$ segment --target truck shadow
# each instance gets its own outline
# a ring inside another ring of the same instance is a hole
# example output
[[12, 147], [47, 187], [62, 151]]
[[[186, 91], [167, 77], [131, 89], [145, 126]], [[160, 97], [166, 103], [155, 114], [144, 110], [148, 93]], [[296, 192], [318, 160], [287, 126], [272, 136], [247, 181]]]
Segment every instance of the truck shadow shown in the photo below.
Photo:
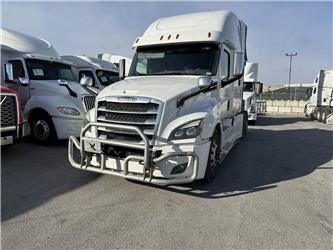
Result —
[[302, 177], [310, 174], [317, 169], [326, 169], [331, 167], [323, 166], [322, 165], [332, 160], [333, 140], [332, 130], [310, 129], [290, 130], [276, 131], [259, 128], [257, 129], [250, 129], [248, 136], [237, 145], [233, 149], [222, 163], [219, 169], [218, 174], [212, 183], [206, 184], [200, 181], [185, 185], [157, 187], [166, 190], [196, 197], [214, 199], [242, 195], [265, 190], [277, 187], [280, 182], [287, 181]]
[[[268, 116], [261, 116], [257, 121], [256, 125], [263, 126], [273, 126], [280, 125], [293, 124], [299, 122], [314, 122], [309, 118], [307, 118], [303, 116], [295, 117], [284, 117], [278, 116], [274, 117]], [[251, 125], [250, 128], [252, 127]]]
[[99, 175], [89, 172], [85, 172], [69, 167], [69, 163], [67, 157], [67, 145], [68, 141], [60, 141], [54, 145], [48, 147], [35, 145], [25, 142], [27, 141], [13, 145], [9, 148], [2, 150], [1, 161], [1, 221], [5, 221], [38, 206], [47, 201], [55, 197], [71, 191], [96, 180]]

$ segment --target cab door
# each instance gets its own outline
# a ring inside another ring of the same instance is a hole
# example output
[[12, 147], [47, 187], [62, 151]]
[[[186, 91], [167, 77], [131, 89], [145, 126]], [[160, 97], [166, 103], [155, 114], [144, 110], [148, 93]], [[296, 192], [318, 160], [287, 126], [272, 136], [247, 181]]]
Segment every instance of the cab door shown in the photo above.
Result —
[[219, 65], [218, 72], [219, 77], [223, 80], [221, 84], [220, 95], [220, 103], [221, 101], [220, 109], [222, 128], [223, 129], [222, 134], [222, 151], [228, 151], [231, 147], [234, 136], [233, 121], [234, 113], [233, 109], [234, 101], [234, 83], [228, 81], [232, 79], [233, 52], [230, 47], [224, 44], [222, 46]]
[[21, 109], [24, 110], [24, 107], [27, 101], [29, 100], [30, 96], [30, 87], [29, 80], [28, 76], [23, 59], [16, 59], [12, 60], [9, 60], [8, 63], [12, 65], [12, 71], [13, 75], [12, 76], [12, 80], [7, 80], [9, 79], [5, 78], [5, 81], [8, 87], [16, 91], [19, 95], [21, 103]]

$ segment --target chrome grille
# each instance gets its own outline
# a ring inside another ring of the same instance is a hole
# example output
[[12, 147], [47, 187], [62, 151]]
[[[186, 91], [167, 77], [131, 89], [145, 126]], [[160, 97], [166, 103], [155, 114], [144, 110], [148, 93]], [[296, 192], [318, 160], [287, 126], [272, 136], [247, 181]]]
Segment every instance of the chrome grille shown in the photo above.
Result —
[[[149, 98], [141, 98], [134, 102], [115, 102], [116, 98], [112, 97], [112, 101], [102, 101], [98, 102], [97, 115], [97, 121], [110, 123], [135, 126], [141, 129], [144, 134], [151, 140], [155, 134], [159, 118], [160, 104], [156, 101], [152, 100]], [[108, 129], [104, 127], [99, 127], [98, 130], [99, 137], [106, 139], [115, 139], [133, 141], [140, 142], [141, 140], [140, 136], [135, 133], [119, 129]]]
[[11, 95], [1, 95], [1, 127], [16, 126], [17, 124], [17, 108], [16, 97]]
[[83, 101], [83, 105], [86, 112], [90, 110], [95, 107], [95, 98], [96, 100], [95, 96], [91, 95], [85, 95], [83, 96], [82, 97]]

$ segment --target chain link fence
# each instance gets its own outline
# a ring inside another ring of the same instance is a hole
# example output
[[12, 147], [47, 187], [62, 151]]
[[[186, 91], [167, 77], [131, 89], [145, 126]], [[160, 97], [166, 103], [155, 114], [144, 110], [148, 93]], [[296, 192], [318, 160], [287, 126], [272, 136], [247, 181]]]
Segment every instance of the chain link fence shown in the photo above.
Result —
[[295, 101], [306, 101], [308, 100], [307, 91], [309, 88], [305, 87], [289, 87], [291, 88], [285, 87], [287, 88], [283, 88], [271, 91], [266, 92], [259, 94], [259, 100], [281, 100], [288, 101], [286, 100]]

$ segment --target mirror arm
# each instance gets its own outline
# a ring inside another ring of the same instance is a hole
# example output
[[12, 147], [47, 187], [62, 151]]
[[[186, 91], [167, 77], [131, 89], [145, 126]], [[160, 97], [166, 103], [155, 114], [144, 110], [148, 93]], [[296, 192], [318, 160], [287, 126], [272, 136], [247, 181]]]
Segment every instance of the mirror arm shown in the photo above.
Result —
[[242, 78], [243, 76], [243, 74], [240, 75], [236, 77], [234, 77], [230, 79], [226, 80], [222, 80], [221, 86], [223, 87], [229, 84]]
[[68, 91], [70, 95], [71, 96], [76, 98], [77, 97], [77, 93], [75, 92], [69, 87], [67, 83], [59, 83], [59, 85], [65, 87]]

